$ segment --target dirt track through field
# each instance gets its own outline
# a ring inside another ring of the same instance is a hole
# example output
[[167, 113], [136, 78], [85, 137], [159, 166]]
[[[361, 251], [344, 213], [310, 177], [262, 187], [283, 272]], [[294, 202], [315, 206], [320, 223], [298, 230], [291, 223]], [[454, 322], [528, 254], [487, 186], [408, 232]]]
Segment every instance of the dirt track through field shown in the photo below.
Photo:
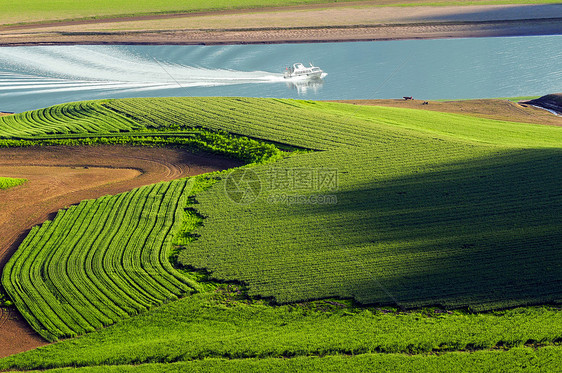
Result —
[[[23, 239], [30, 228], [53, 217], [58, 210], [86, 199], [98, 198], [104, 195], [115, 194], [146, 185], [238, 166], [241, 162], [209, 155], [194, 155], [185, 150], [141, 147], [119, 147], [102, 146], [98, 147], [65, 147], [19, 148], [0, 149], [0, 176], [24, 178], [29, 180], [25, 185], [0, 191], [0, 271], [4, 266]], [[4, 309], [0, 314], [0, 358], [47, 344], [27, 324], [14, 309], [8, 310]]]

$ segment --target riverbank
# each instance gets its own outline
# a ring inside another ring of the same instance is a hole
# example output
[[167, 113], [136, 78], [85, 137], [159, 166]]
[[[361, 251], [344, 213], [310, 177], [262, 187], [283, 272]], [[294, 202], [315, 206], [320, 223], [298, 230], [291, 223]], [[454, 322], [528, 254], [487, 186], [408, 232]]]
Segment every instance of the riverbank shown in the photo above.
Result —
[[[545, 103], [544, 97], [557, 96], [562, 102], [562, 94], [542, 96], [542, 98], [530, 101], [523, 101], [518, 103], [503, 99], [479, 99], [447, 101], [428, 101], [421, 99], [408, 100], [400, 99], [382, 99], [360, 100], [337, 100], [333, 102], [339, 102], [358, 105], [379, 106], [416, 109], [467, 115], [490, 119], [512, 122], [528, 123], [557, 126], [562, 126], [562, 117], [555, 115], [535, 106], [539, 106], [539, 102]], [[562, 111], [562, 104], [557, 108]]]
[[444, 6], [381, 7], [371, 4], [347, 6], [323, 4], [314, 6], [247, 10], [131, 17], [127, 18], [82, 20], [0, 27], [0, 46], [82, 44], [239, 44], [305, 42], [364, 41], [385, 40], [507, 36], [546, 35], [562, 34], [562, 4]]
[[546, 110], [551, 112], [556, 115], [562, 116], [562, 93], [558, 93], [556, 94], [549, 94], [533, 100], [525, 101], [524, 104], [532, 105]]

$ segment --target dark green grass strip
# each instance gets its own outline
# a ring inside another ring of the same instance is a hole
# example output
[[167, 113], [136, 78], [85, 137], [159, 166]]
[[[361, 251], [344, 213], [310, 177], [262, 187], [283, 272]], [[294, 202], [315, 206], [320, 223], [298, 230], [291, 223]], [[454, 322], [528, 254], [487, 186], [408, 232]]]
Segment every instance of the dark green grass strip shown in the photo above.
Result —
[[540, 349], [526, 348], [517, 348], [506, 351], [502, 350], [467, 352], [451, 352], [439, 355], [372, 354], [297, 357], [293, 358], [235, 359], [219, 359], [215, 358], [175, 363], [150, 363], [138, 365], [97, 366], [67, 369], [53, 369], [46, 372], [161, 372], [165, 373], [180, 372], [332, 372], [365, 372], [370, 371], [393, 372], [553, 372], [558, 371], [558, 364], [562, 357], [562, 347], [545, 347]]
[[[284, 361], [288, 358], [305, 359], [309, 356], [321, 357], [359, 355], [370, 355], [382, 361], [397, 356], [401, 359], [423, 359], [428, 354], [447, 354], [464, 349], [463, 357], [492, 352], [511, 354], [522, 348], [526, 351], [541, 351], [545, 345], [559, 352], [561, 312], [553, 307], [527, 307], [491, 313], [447, 312], [442, 309], [429, 308], [406, 312], [384, 307], [353, 307], [347, 301], [330, 300], [278, 306], [272, 306], [261, 300], [249, 299], [240, 294], [241, 288], [233, 285], [218, 287], [213, 291], [195, 294], [161, 306], [112, 326], [76, 339], [64, 341], [0, 360], [0, 369], [44, 369], [62, 367], [140, 365], [150, 363], [176, 363], [187, 368], [189, 363], [204, 364], [206, 359], [230, 359], [224, 362], [237, 366], [253, 358], [258, 365], [260, 360]], [[489, 360], [484, 359], [481, 364], [493, 366]]]

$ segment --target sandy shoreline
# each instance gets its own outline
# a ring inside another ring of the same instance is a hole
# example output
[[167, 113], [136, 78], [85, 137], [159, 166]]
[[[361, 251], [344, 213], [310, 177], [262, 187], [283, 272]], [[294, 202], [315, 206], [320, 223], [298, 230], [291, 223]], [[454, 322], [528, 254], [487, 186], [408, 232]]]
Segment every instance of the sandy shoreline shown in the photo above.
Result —
[[545, 4], [541, 5], [450, 6], [435, 7], [423, 6], [416, 7], [330, 6], [292, 9], [257, 10], [181, 15], [168, 15], [99, 20], [87, 20], [0, 27], [0, 46], [94, 44], [167, 44], [190, 45], [286, 43], [420, 39], [507, 36], [550, 35], [562, 35], [562, 4]]

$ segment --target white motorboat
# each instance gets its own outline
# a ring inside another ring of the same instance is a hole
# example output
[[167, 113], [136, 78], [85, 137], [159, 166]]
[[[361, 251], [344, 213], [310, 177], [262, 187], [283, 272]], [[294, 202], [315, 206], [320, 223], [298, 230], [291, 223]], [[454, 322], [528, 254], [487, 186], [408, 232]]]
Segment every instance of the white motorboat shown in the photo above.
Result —
[[306, 67], [301, 63], [296, 63], [291, 67], [286, 69], [284, 76], [285, 79], [295, 78], [300, 77], [304, 77], [313, 79], [317, 79], [321, 78], [324, 73], [321, 69], [310, 64], [310, 67]]

